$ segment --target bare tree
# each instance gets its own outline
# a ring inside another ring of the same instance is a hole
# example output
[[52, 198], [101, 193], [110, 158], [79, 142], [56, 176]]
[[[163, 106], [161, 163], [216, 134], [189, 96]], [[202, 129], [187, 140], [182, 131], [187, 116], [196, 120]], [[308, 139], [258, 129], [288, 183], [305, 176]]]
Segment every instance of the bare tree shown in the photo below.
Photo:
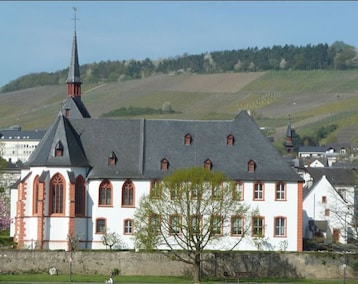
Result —
[[123, 247], [123, 242], [122, 242], [120, 237], [119, 234], [118, 234], [114, 232], [110, 232], [110, 231], [106, 229], [106, 230], [103, 236], [102, 235], [102, 240], [103, 244], [111, 250], [118, 247], [120, 248]]
[[[180, 261], [193, 265], [193, 279], [195, 283], [200, 282], [200, 273], [201, 255], [204, 249], [209, 246], [219, 249], [225, 243], [230, 245], [230, 249], [235, 248], [245, 235], [249, 222], [243, 222], [248, 216], [249, 208], [241, 201], [239, 189], [236, 183], [226, 177], [223, 173], [201, 168], [191, 168], [178, 170], [156, 183], [150, 194], [142, 199], [135, 215], [136, 228], [135, 233], [137, 247], [144, 249], [170, 249]], [[223, 243], [222, 239], [230, 235], [238, 238], [229, 238]], [[185, 250], [185, 254], [177, 252]]]

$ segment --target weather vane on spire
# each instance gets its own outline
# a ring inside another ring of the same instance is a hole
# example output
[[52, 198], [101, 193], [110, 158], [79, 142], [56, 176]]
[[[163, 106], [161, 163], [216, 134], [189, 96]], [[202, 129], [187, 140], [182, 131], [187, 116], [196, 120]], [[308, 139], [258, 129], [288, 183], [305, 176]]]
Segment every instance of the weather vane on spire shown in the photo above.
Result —
[[74, 19], [73, 17], [74, 23], [74, 29], [76, 33], [76, 22], [78, 19], [76, 15], [77, 9], [77, 7], [73, 7], [74, 13]]

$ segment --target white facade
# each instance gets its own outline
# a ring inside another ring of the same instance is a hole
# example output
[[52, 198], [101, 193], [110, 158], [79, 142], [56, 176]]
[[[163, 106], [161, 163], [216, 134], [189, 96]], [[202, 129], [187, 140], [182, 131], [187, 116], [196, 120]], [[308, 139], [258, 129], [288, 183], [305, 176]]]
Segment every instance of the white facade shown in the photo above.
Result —
[[354, 189], [347, 192], [347, 198], [343, 199], [342, 197], [327, 179], [326, 176], [323, 175], [320, 181], [315, 184], [304, 200], [303, 205], [303, 225], [304, 237], [307, 239], [313, 239], [315, 232], [309, 225], [311, 221], [324, 221], [327, 225], [327, 229], [322, 231], [317, 228], [317, 233], [323, 235], [325, 242], [330, 243], [334, 242], [347, 243], [347, 234], [353, 231], [350, 225], [353, 213], [351, 207], [354, 203]]
[[[84, 177], [86, 174], [85, 169], [77, 168], [33, 168], [22, 172], [22, 185], [18, 188], [25, 191], [19, 194], [18, 190], [13, 190], [12, 195], [14, 201], [19, 197], [18, 202], [24, 203], [26, 220], [23, 242], [23, 247], [29, 248], [64, 249], [68, 249], [68, 235], [70, 223], [70, 211], [71, 201], [69, 190], [71, 182], [69, 172], [76, 177], [80, 175]], [[297, 183], [286, 184], [285, 191], [285, 197], [281, 200], [277, 200], [275, 194], [276, 182], [264, 182], [264, 189], [263, 198], [259, 201], [254, 200], [254, 182], [244, 182], [243, 191], [243, 202], [253, 210], [257, 210], [264, 221], [263, 227], [264, 235], [260, 238], [252, 238], [250, 228], [247, 235], [235, 249], [240, 250], [255, 250], [296, 251], [301, 247], [302, 237], [302, 230], [299, 219], [302, 211], [300, 204], [302, 197]], [[96, 223], [98, 219], [104, 219], [107, 232], [114, 232], [118, 234], [122, 243], [120, 248], [129, 249], [135, 249], [135, 245], [133, 232], [135, 231], [134, 215], [141, 198], [149, 193], [151, 188], [151, 181], [145, 180], [132, 180], [134, 187], [134, 201], [132, 206], [122, 206], [122, 188], [125, 180], [110, 180], [112, 187], [112, 200], [110, 205], [99, 205], [99, 188], [102, 180], [86, 180], [85, 216], [75, 218], [74, 233], [79, 239], [79, 247], [83, 249], [105, 249], [102, 239], [103, 233], [97, 232]], [[50, 180], [56, 173], [64, 177], [66, 186], [65, 194], [65, 213], [57, 216], [51, 215], [49, 207], [50, 189]], [[44, 218], [42, 219], [33, 214], [34, 208], [34, 178], [42, 175], [48, 171], [44, 182], [46, 189], [44, 196]], [[238, 241], [238, 237], [230, 236], [230, 225], [227, 225], [221, 241], [212, 243], [207, 249], [229, 250]], [[275, 218], [283, 218], [285, 222], [282, 235], [278, 236], [275, 233]], [[126, 220], [133, 221], [132, 233], [126, 233], [124, 229]], [[40, 229], [44, 232], [41, 246], [35, 240], [39, 239]], [[11, 234], [21, 235], [21, 231], [17, 233], [14, 222], [11, 229]], [[16, 217], [16, 212], [12, 211], [12, 217]], [[43, 223], [43, 227], [39, 226], [39, 222]], [[160, 249], [167, 249], [163, 245]]]

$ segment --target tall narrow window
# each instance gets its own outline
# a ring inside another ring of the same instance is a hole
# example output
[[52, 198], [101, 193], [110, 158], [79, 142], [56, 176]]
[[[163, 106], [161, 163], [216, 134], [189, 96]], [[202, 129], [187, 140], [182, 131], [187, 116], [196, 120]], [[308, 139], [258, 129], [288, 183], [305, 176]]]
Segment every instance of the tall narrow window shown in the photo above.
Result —
[[264, 184], [261, 182], [258, 182], [254, 183], [254, 190], [253, 194], [254, 200], [260, 200], [260, 201], [264, 200]]
[[189, 232], [192, 235], [196, 235], [201, 233], [201, 220], [200, 216], [196, 215], [193, 215], [190, 217]]
[[231, 219], [231, 235], [235, 236], [239, 236], [243, 235], [243, 218], [240, 216], [232, 216]]
[[181, 232], [181, 216], [179, 215], [171, 215], [169, 218], [169, 233], [172, 234], [180, 234]]
[[150, 194], [150, 198], [155, 199], [159, 199], [161, 196], [162, 191], [161, 182], [160, 180], [152, 180], [151, 183]]
[[160, 215], [156, 214], [151, 214], [149, 218], [149, 228], [150, 232], [155, 233], [159, 233], [161, 229], [161, 226]]
[[286, 236], [286, 218], [282, 217], [277, 217], [274, 219], [275, 227], [275, 236], [278, 237], [282, 237]]
[[77, 177], [75, 187], [75, 215], [78, 216], [84, 216], [85, 214], [85, 182], [83, 177], [82, 176], [78, 176], [80, 177]]
[[124, 222], [124, 234], [133, 234], [133, 220], [131, 219], [125, 219]]
[[281, 201], [286, 200], [286, 187], [285, 183], [281, 182], [278, 182], [276, 185], [276, 195], [275, 193], [276, 200], [277, 200]]
[[187, 145], [191, 145], [192, 141], [192, 138], [190, 134], [186, 134], [184, 138], [184, 144]]
[[238, 182], [237, 180], [236, 185], [233, 189], [233, 199], [236, 200], [244, 200], [244, 183], [239, 181]]
[[38, 203], [39, 201], [39, 185], [40, 187], [39, 180], [39, 176], [36, 176], [33, 183], [33, 214], [35, 215], [39, 213]]
[[252, 218], [252, 236], [264, 237], [264, 218], [260, 216], [256, 216]]
[[64, 212], [64, 197], [65, 193], [64, 184], [64, 180], [60, 174], [56, 174], [51, 180], [50, 186], [51, 190], [50, 197], [50, 210], [51, 214], [63, 214]]
[[125, 206], [133, 206], [134, 204], [134, 186], [132, 181], [128, 180], [123, 184], [122, 191], [122, 205]]
[[103, 205], [101, 206], [107, 205], [111, 205], [112, 203], [112, 186], [109, 180], [105, 179], [107, 180], [102, 181], [99, 188], [99, 205]]
[[211, 234], [216, 235], [220, 235], [222, 234], [223, 224], [223, 218], [219, 216], [211, 216], [210, 224], [211, 228]]
[[104, 234], [106, 231], [106, 219], [104, 218], [100, 218], [96, 219], [96, 233], [99, 234]]
[[165, 158], [164, 157], [161, 161], [161, 170], [163, 171], [167, 171], [169, 167], [169, 161]]

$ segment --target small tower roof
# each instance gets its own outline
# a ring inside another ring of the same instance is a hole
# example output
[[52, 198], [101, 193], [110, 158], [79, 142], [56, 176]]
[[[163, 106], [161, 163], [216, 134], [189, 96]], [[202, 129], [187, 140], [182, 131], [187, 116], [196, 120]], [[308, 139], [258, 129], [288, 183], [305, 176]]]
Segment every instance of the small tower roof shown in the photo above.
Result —
[[74, 33], [72, 48], [71, 60], [69, 68], [68, 77], [66, 82], [69, 83], [82, 83], [80, 77], [80, 69], [78, 56], [77, 41], [76, 30]]

